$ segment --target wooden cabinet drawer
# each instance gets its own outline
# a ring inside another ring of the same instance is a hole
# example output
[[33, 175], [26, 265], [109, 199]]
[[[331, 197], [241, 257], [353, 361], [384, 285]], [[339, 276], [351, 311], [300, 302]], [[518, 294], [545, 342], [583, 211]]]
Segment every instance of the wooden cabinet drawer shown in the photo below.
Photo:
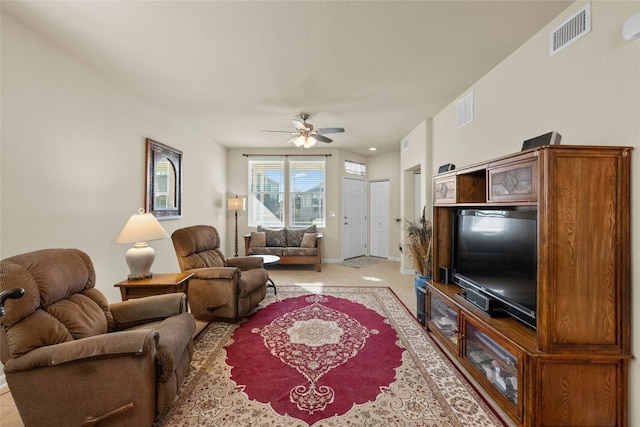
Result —
[[627, 421], [621, 414], [626, 413], [626, 387], [625, 380], [628, 361], [613, 357], [590, 357], [580, 360], [560, 355], [547, 355], [532, 358], [531, 363], [532, 379], [532, 402], [527, 411], [530, 417], [525, 424], [544, 426], [559, 425], [571, 427], [582, 426], [614, 427], [627, 425]]
[[491, 168], [487, 171], [488, 175], [488, 202], [533, 202], [537, 201], [537, 159]]

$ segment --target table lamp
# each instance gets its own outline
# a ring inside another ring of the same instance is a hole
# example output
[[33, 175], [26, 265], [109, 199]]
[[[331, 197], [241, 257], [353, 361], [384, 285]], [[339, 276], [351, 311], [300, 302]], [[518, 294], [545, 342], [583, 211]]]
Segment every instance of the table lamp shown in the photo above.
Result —
[[228, 202], [227, 209], [230, 211], [235, 211], [235, 257], [238, 257], [238, 210], [245, 210], [245, 198], [238, 198], [238, 195], [233, 198], [228, 198]]
[[133, 247], [126, 252], [126, 261], [130, 271], [128, 278], [130, 280], [138, 280], [153, 277], [150, 269], [155, 257], [155, 253], [154, 249], [148, 246], [146, 242], [149, 241], [169, 238], [169, 236], [154, 216], [150, 213], [145, 213], [143, 209], [139, 209], [139, 214], [132, 215], [122, 230], [115, 243], [135, 243]]

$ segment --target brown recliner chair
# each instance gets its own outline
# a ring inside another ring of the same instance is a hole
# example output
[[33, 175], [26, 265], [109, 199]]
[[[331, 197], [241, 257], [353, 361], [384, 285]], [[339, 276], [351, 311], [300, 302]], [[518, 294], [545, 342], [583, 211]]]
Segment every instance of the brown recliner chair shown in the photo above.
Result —
[[183, 272], [189, 272], [195, 275], [189, 279], [188, 292], [189, 306], [195, 318], [201, 320], [236, 320], [250, 313], [266, 296], [266, 284], [269, 279], [268, 273], [263, 267], [262, 257], [246, 257], [226, 258], [220, 249], [220, 240], [218, 232], [213, 226], [197, 225], [176, 230], [171, 236], [180, 267]]
[[[188, 371], [193, 351], [194, 318], [186, 311], [185, 294], [171, 294], [142, 298], [109, 305], [103, 294], [95, 288], [95, 271], [89, 256], [78, 249], [47, 249], [10, 257], [0, 261], [0, 291], [12, 290], [4, 306], [5, 314], [0, 319], [0, 354], [8, 385], [25, 426], [124, 426], [150, 426], [167, 414]], [[24, 289], [24, 295], [14, 292], [13, 288]]]

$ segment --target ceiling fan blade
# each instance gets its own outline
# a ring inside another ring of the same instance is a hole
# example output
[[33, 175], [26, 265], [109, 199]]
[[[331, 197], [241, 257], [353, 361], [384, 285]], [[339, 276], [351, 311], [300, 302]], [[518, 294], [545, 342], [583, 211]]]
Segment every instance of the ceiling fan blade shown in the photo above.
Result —
[[318, 141], [327, 143], [331, 143], [333, 140], [322, 135], [318, 133], [318, 134], [313, 135], [313, 139], [314, 138]]
[[298, 132], [287, 131], [273, 130], [261, 130], [264, 132], [285, 133], [292, 134], [298, 134]]
[[288, 144], [291, 144], [292, 143], [297, 139], [299, 135], [296, 134], [296, 136], [294, 136], [285, 142]]
[[295, 128], [299, 130], [306, 130], [307, 128], [306, 124], [302, 121], [298, 119], [292, 119], [292, 123]]
[[345, 132], [345, 129], [343, 128], [318, 128], [316, 131], [318, 132], [316, 133], [323, 134], [340, 133]]

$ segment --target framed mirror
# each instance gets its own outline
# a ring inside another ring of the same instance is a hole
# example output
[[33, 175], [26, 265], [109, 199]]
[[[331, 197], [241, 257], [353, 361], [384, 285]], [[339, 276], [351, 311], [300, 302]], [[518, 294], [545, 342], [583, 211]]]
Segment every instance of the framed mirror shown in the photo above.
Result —
[[182, 152], [173, 148], [148, 138], [146, 140], [146, 157], [147, 175], [146, 180], [145, 203], [147, 212], [151, 213], [159, 220], [180, 218], [182, 214], [181, 185], [182, 183]]

